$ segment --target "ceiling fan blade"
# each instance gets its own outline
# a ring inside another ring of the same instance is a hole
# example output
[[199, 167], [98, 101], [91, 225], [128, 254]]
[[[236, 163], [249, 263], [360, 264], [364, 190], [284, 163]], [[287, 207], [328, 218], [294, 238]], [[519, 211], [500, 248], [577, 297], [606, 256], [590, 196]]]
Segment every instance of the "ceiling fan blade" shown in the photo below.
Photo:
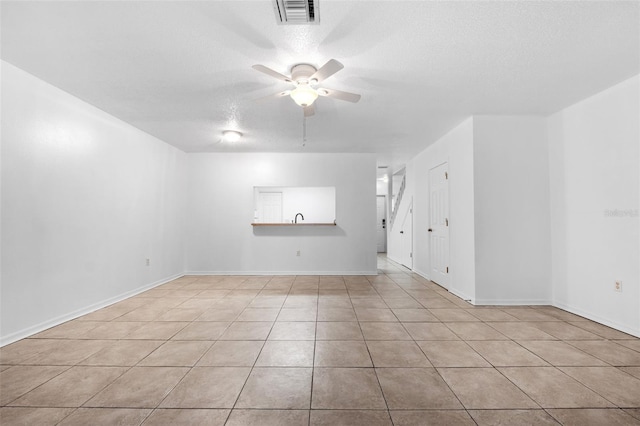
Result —
[[263, 65], [257, 64], [252, 66], [252, 68], [263, 73], [280, 80], [291, 83], [291, 78], [286, 76]]
[[284, 91], [262, 97], [255, 99], [256, 102], [260, 102], [271, 99], [284, 97], [289, 95], [291, 91], [288, 90]]
[[344, 65], [335, 59], [331, 59], [324, 65], [313, 74], [310, 78], [310, 80], [317, 80], [317, 82], [321, 82], [334, 74], [344, 68]]
[[304, 117], [306, 117], [313, 116], [315, 113], [315, 108], [313, 104], [303, 108], [304, 112]]
[[361, 99], [361, 95], [343, 91], [332, 89], [322, 88], [317, 90], [319, 95], [355, 103]]

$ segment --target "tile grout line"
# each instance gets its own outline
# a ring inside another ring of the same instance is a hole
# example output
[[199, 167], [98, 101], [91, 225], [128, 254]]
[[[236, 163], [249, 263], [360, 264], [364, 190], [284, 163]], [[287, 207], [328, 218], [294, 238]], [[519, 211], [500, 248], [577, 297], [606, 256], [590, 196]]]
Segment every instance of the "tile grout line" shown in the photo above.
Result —
[[[236, 408], [236, 406], [244, 389], [252, 374], [259, 358], [264, 348], [278, 316], [282, 309], [282, 305], [273, 322], [269, 331], [263, 342], [262, 346], [259, 351], [241, 388], [236, 398], [229, 411], [229, 413], [224, 423], [225, 424], [228, 422], [233, 412]], [[253, 297], [252, 302], [258, 296], [259, 292]], [[249, 306], [251, 302], [243, 309], [242, 313]], [[265, 286], [273, 279], [273, 277], [269, 279], [269, 280]], [[287, 293], [287, 295], [291, 292], [291, 286]], [[242, 314], [240, 313], [236, 318], [236, 320]]]
[[[312, 361], [311, 382], [311, 386], [309, 398], [309, 410], [307, 424], [311, 426], [311, 418], [313, 406], [313, 395], [315, 372], [315, 358], [317, 343], [317, 338], [318, 320], [320, 300], [320, 281], [318, 287], [318, 294], [316, 300], [316, 313], [314, 327], [314, 340]], [[344, 278], [342, 278], [342, 279], [344, 283]]]

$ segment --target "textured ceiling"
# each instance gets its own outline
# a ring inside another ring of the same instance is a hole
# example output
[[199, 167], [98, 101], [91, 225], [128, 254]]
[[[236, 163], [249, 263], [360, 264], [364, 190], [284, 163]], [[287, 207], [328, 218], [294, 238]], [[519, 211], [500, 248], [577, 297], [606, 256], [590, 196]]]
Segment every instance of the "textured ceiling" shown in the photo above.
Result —
[[[88, 1], [80, 2], [1, 2], [1, 56], [9, 62], [143, 130], [187, 152], [219, 151], [228, 152], [377, 152], [379, 164], [400, 165], [471, 114], [550, 114], [640, 72], [639, 2], [543, 1], [320, 1], [320, 25], [286, 26], [276, 24], [271, 0], [189, 2]], [[302, 145], [303, 123], [302, 111], [289, 97], [258, 102], [254, 99], [289, 88], [287, 84], [250, 69], [253, 64], [263, 64], [287, 75], [296, 62], [320, 66], [333, 57], [346, 67], [324, 82], [326, 87], [360, 93], [363, 99], [356, 104], [321, 97], [316, 102], [316, 115], [306, 120], [307, 145]], [[246, 135], [241, 142], [232, 144], [219, 141], [223, 129], [238, 129]]]

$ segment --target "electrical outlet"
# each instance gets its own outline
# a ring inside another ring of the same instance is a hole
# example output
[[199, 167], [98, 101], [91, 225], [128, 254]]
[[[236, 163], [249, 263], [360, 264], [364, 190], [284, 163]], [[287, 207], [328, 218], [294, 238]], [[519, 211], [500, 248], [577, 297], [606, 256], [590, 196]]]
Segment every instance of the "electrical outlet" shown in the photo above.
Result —
[[150, 258], [146, 258], [146, 266], [150, 266]]
[[299, 249], [296, 253], [296, 255], [298, 258], [301, 254], [301, 252]]
[[615, 281], [614, 287], [614, 291], [618, 292], [622, 292], [622, 282], [620, 281]]

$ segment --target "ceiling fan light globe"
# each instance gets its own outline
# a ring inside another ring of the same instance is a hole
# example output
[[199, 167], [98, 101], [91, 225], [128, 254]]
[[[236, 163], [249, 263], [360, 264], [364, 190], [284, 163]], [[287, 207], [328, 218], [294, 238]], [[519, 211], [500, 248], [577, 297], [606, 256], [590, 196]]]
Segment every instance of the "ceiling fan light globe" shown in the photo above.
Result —
[[233, 143], [239, 141], [242, 136], [242, 133], [238, 131], [228, 130], [223, 132], [223, 137], [225, 141]]
[[305, 107], [312, 105], [317, 98], [318, 94], [315, 90], [307, 85], [300, 85], [291, 91], [290, 95], [294, 102], [300, 106]]

